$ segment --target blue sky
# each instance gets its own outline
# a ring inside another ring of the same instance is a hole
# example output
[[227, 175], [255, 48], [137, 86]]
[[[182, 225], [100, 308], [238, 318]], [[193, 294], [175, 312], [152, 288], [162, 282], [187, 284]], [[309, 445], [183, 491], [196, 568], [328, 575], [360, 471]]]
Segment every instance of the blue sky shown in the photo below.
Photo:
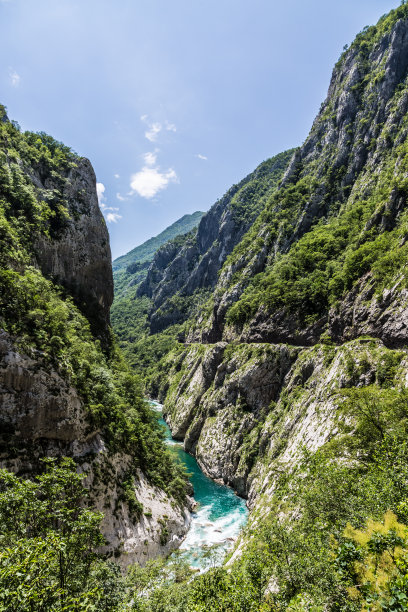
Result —
[[17, 120], [24, 130], [46, 131], [92, 161], [98, 179], [101, 202], [110, 232], [113, 257], [119, 256], [159, 232], [187, 212], [207, 209], [231, 186], [255, 168], [264, 159], [303, 142], [327, 90], [332, 69], [343, 48], [366, 25], [374, 24], [380, 16], [398, 5], [398, 0], [285, 0], [91, 0], [0, 0], [0, 102], [7, 106], [10, 118]]

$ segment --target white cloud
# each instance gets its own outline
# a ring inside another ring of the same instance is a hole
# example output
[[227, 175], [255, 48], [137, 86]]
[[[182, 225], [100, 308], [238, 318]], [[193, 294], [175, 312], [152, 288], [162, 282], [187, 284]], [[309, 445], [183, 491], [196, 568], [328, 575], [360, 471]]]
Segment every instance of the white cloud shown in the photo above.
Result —
[[201, 154], [197, 154], [196, 157], [202, 160], [206, 160], [208, 159], [207, 156], [205, 156]]
[[116, 197], [119, 201], [124, 201], [127, 199], [119, 193], [118, 194], [117, 192]]
[[144, 160], [146, 165], [149, 166], [153, 166], [156, 164], [157, 158], [157, 151], [153, 152], [148, 152], [143, 155]]
[[171, 168], [164, 172], [161, 172], [158, 167], [152, 167], [147, 165], [142, 168], [142, 170], [132, 175], [130, 184], [132, 191], [131, 193], [136, 193], [142, 197], [148, 199], [152, 198], [160, 191], [166, 188], [170, 182], [178, 182], [178, 178], [176, 172]]
[[156, 122], [149, 125], [149, 129], [145, 131], [145, 136], [149, 141], [154, 142], [157, 140], [158, 135], [162, 129], [162, 125], [160, 123]]
[[114, 174], [114, 178], [117, 179], [121, 178], [120, 177], [120, 175], [118, 174]]
[[96, 186], [98, 201], [99, 205], [102, 210], [106, 209], [105, 198], [105, 186], [102, 182], [98, 182], [97, 181]]
[[118, 215], [119, 208], [115, 207], [107, 206], [106, 202], [105, 189], [106, 189], [104, 184], [100, 182], [96, 182], [96, 186], [98, 201], [100, 208], [105, 216], [107, 222], [110, 223], [112, 222], [115, 223], [123, 217], [119, 213]]
[[118, 220], [122, 218], [122, 216], [117, 213], [112, 213], [110, 212], [106, 214], [106, 219], [108, 223], [117, 223]]
[[149, 118], [147, 114], [143, 114], [140, 118], [142, 122], [146, 124], [148, 128], [145, 132], [145, 137], [151, 142], [155, 142], [157, 139], [159, 134], [163, 129], [167, 131], [176, 132], [177, 130], [176, 125], [166, 120], [163, 125], [162, 123], [149, 121]]
[[21, 79], [20, 75], [14, 70], [10, 68], [9, 75], [11, 81], [11, 85], [14, 87], [18, 87], [20, 83]]

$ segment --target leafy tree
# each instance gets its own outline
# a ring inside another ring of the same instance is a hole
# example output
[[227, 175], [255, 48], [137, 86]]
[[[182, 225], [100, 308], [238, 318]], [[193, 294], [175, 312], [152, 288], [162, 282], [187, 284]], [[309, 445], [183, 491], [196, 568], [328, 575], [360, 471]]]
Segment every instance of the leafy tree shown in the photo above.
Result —
[[64, 458], [58, 462], [54, 459], [43, 460], [45, 470], [33, 480], [24, 480], [5, 470], [0, 470], [0, 609], [9, 612], [50, 612], [67, 610], [80, 611], [112, 610], [119, 602], [120, 581], [117, 570], [103, 560], [94, 550], [105, 542], [99, 530], [102, 514], [90, 510], [83, 505], [88, 493], [81, 483], [85, 475], [76, 473], [75, 464], [72, 459]]
[[358, 604], [360, 610], [369, 610], [373, 612], [387, 611], [394, 612], [406, 610], [408, 606], [408, 526], [398, 522], [396, 515], [388, 511], [384, 516], [382, 521], [367, 520], [366, 526], [360, 530], [354, 529], [349, 523], [344, 531], [341, 543], [334, 542], [334, 560], [341, 578], [347, 585], [347, 592], [350, 599]]

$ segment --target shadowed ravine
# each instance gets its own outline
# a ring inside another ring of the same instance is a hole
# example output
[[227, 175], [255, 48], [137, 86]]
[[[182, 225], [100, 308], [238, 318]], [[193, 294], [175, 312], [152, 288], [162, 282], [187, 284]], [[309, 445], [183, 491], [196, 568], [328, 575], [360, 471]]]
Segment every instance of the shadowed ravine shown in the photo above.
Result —
[[[194, 488], [194, 497], [199, 506], [193, 516], [190, 529], [180, 548], [183, 555], [185, 554], [191, 566], [201, 570], [221, 563], [227, 551], [231, 548], [237, 537], [241, 528], [245, 525], [248, 513], [244, 499], [237, 496], [232, 489], [214, 482], [203, 473], [194, 457], [184, 451], [181, 444], [173, 440], [170, 430], [164, 419], [160, 417], [159, 422], [165, 429], [167, 443], [175, 448], [179, 459], [185, 466], [190, 475], [190, 479]], [[157, 402], [151, 402], [152, 407], [161, 414], [162, 405]]]

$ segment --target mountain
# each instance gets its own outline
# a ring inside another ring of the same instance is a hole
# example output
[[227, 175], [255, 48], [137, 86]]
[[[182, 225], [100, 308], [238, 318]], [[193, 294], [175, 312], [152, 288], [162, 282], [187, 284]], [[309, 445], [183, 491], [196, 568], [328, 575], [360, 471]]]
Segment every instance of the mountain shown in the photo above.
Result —
[[128, 253], [116, 259], [112, 264], [115, 287], [115, 307], [121, 298], [129, 297], [129, 295], [134, 293], [133, 288], [145, 279], [151, 262], [155, 254], [160, 247], [167, 242], [172, 240], [177, 237], [188, 233], [196, 228], [204, 213], [198, 211], [189, 215], [185, 215], [167, 228], [157, 236], [149, 239], [141, 245], [137, 246]]
[[[195, 609], [357, 610], [392, 609], [397, 596], [405, 601], [408, 591], [402, 577], [408, 553], [406, 501], [408, 494], [407, 448], [408, 296], [406, 283], [408, 208], [408, 7], [405, 3], [381, 18], [376, 26], [365, 28], [342, 54], [333, 71], [328, 94], [305, 142], [297, 149], [267, 161], [217, 202], [201, 220], [196, 233], [177, 243], [166, 243], [157, 252], [137, 296], [144, 301], [143, 328], [133, 347], [133, 359], [145, 377], [147, 390], [164, 403], [165, 415], [174, 435], [208, 475], [229, 485], [249, 500], [250, 522], [225, 569], [214, 570], [190, 587]], [[390, 540], [398, 531], [399, 553]]]
[[156, 418], [142, 397], [139, 383], [130, 370], [112, 339], [108, 315], [114, 294], [108, 231], [98, 205], [95, 176], [91, 163], [44, 133], [21, 132], [17, 124], [8, 119], [4, 107], [0, 107], [0, 440], [1, 466], [24, 476], [41, 473], [43, 457], [72, 457], [79, 472], [85, 473], [93, 507], [103, 511], [102, 530], [106, 542], [102, 550], [118, 559], [122, 566], [167, 552], [177, 546], [189, 526], [185, 478], [165, 449]]
[[[150, 300], [146, 298], [137, 298], [138, 286], [145, 280], [153, 260], [156, 254], [164, 244], [172, 244], [173, 248], [177, 248], [189, 237], [193, 235], [204, 213], [198, 211], [190, 215], [185, 215], [157, 236], [148, 240], [125, 255], [117, 259], [113, 263], [115, 291], [115, 296], [111, 312], [112, 323], [120, 346], [130, 364], [138, 372], [138, 365], [134, 358], [134, 343], [145, 335], [147, 323], [147, 316], [150, 306]], [[162, 356], [161, 352], [158, 357]]]
[[152, 305], [149, 317], [150, 328], [153, 333], [161, 330], [170, 325], [183, 322], [191, 312], [191, 306], [187, 306], [193, 295], [197, 296], [213, 289], [217, 282], [218, 273], [227, 258], [256, 219], [268, 199], [279, 183], [293, 152], [288, 150], [260, 164], [256, 170], [228, 191], [203, 217], [194, 236], [186, 236], [184, 244], [171, 242], [161, 247], [157, 252], [149, 269], [146, 279], [138, 289], [138, 297], [145, 296], [152, 298]]
[[191, 214], [186, 214], [164, 230], [163, 232], [139, 245], [126, 254], [114, 260], [112, 264], [113, 272], [117, 272], [133, 264], [139, 264], [151, 261], [158, 248], [168, 241], [180, 235], [187, 233], [197, 226], [204, 213], [199, 210]]

